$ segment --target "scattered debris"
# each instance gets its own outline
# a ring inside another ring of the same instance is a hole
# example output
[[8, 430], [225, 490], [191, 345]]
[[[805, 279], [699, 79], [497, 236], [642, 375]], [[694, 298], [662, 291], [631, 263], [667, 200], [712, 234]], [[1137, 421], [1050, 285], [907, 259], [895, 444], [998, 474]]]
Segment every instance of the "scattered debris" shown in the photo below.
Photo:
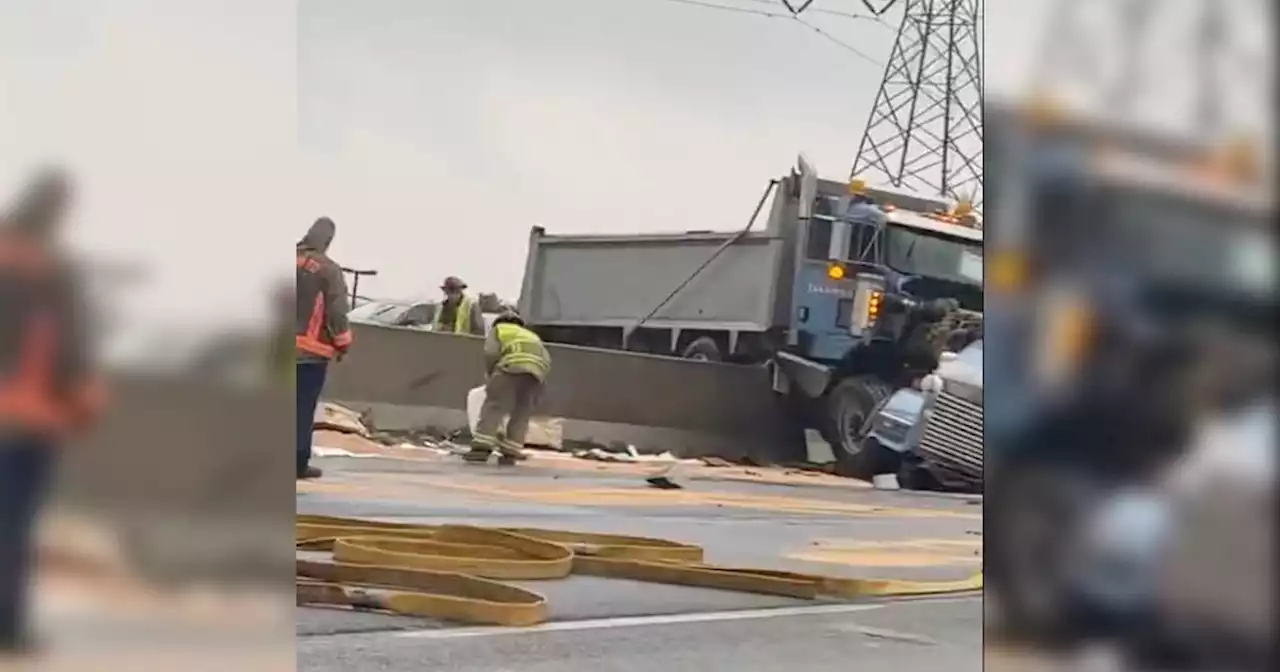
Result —
[[364, 416], [353, 410], [331, 402], [323, 402], [317, 409], [313, 425], [314, 429], [321, 429], [357, 435], [368, 438], [371, 433]]
[[876, 490], [889, 491], [895, 491], [900, 490], [900, 485], [898, 480], [896, 474], [878, 474], [872, 477], [872, 485]]
[[573, 453], [575, 458], [605, 462], [632, 463], [650, 463], [654, 462], [665, 463], [678, 463], [679, 459], [669, 452], [653, 455], [640, 454], [638, 451], [614, 452], [598, 448], [593, 448]]
[[645, 480], [651, 486], [655, 488], [668, 490], [673, 489], [681, 489], [684, 487], [671, 480], [667, 476], [663, 475], [661, 476], [654, 476]]

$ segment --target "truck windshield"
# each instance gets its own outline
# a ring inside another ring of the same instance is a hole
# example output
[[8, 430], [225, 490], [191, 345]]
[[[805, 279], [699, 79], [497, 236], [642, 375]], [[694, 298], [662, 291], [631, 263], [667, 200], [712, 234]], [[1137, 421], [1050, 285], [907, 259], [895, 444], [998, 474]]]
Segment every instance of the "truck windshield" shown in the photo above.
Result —
[[901, 273], [931, 277], [967, 283], [981, 284], [983, 276], [983, 247], [981, 241], [972, 241], [902, 226], [889, 226], [886, 232], [885, 241], [885, 259], [888, 266]]
[[1096, 241], [1096, 245], [1124, 259], [1130, 270], [1148, 276], [1188, 280], [1228, 290], [1262, 293], [1274, 290], [1275, 251], [1267, 236], [1268, 224], [1265, 213], [1252, 211], [1227, 202], [1211, 203], [1151, 190], [1117, 186], [1104, 192], [1099, 215], [1107, 225], [1100, 228], [1100, 234], [1114, 239], [1106, 241]]

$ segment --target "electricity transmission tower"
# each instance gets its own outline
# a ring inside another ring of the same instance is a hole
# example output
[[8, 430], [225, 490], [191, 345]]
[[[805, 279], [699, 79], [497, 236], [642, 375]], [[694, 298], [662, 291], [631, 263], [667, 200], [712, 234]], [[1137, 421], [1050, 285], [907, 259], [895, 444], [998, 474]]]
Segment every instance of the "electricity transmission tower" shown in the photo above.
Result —
[[1155, 123], [1207, 139], [1268, 124], [1264, 116], [1272, 93], [1270, 30], [1273, 3], [1254, 0], [1178, 0], [1057, 0], [1049, 19], [1050, 36], [1032, 75], [1035, 92], [1092, 112], [1138, 124]]
[[888, 184], [926, 195], [969, 200], [975, 209], [981, 211], [983, 168], [983, 135], [982, 0], [904, 0], [898, 33], [853, 165], [852, 176]]

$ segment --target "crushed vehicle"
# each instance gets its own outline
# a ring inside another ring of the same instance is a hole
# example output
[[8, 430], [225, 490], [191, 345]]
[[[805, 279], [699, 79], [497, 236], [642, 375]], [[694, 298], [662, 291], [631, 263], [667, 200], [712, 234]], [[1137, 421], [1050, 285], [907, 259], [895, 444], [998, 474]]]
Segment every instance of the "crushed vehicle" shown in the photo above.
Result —
[[[745, 228], [735, 232], [692, 231], [672, 234], [602, 235], [550, 235], [541, 227], [532, 228], [519, 308], [527, 323], [548, 342], [616, 349], [711, 362], [771, 366], [774, 388], [800, 427], [818, 430], [833, 449], [841, 474], [866, 478], [875, 472], [874, 460], [861, 450], [870, 417], [887, 396], [933, 370], [944, 346], [957, 351], [980, 336], [983, 295], [983, 233], [979, 218], [966, 204], [871, 187], [860, 181], [823, 181], [802, 155], [790, 175], [769, 182]], [[764, 228], [752, 227], [772, 195]]]
[[984, 463], [983, 424], [983, 342], [980, 338], [957, 352], [944, 351], [937, 369], [913, 386], [900, 389], [891, 395], [874, 417], [863, 450], [876, 457], [878, 473], [896, 473], [901, 486], [909, 489], [982, 492]]

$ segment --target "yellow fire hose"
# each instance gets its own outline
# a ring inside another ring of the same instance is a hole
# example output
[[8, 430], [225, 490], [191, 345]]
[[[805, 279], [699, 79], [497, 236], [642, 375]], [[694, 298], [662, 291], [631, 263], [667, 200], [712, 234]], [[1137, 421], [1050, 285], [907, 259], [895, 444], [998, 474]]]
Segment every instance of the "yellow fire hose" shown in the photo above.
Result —
[[924, 595], [981, 590], [982, 574], [958, 581], [909, 581], [886, 579], [853, 579], [777, 571], [726, 567], [704, 564], [702, 547], [658, 539], [525, 528], [485, 528], [472, 526], [397, 524], [327, 516], [299, 515], [296, 522], [296, 547], [302, 551], [331, 551], [332, 561], [297, 559], [297, 604], [302, 605], [336, 605], [475, 624], [514, 626], [531, 626], [547, 620], [547, 599], [538, 593], [502, 581], [559, 580], [578, 574], [810, 599], [826, 596], [847, 599], [874, 596]]

